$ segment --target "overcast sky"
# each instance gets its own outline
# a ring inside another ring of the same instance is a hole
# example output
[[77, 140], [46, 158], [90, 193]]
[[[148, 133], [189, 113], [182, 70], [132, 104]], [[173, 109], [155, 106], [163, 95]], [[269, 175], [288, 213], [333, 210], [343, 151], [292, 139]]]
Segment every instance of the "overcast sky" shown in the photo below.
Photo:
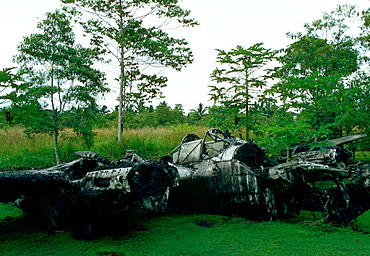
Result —
[[[266, 48], [279, 49], [284, 47], [292, 42], [285, 36], [286, 32], [294, 32], [303, 31], [303, 24], [321, 18], [324, 11], [328, 12], [332, 11], [339, 5], [348, 3], [360, 6], [363, 9], [370, 7], [370, 0], [312, 0], [308, 1], [290, 0], [230, 0], [226, 1], [220, 0], [179, 0], [180, 7], [191, 10], [192, 15], [201, 25], [194, 28], [187, 28], [170, 31], [176, 37], [186, 39], [194, 54], [195, 62], [180, 72], [170, 71], [165, 72], [169, 79], [168, 87], [163, 90], [165, 99], [172, 107], [176, 104], [182, 104], [185, 110], [195, 108], [199, 103], [210, 104], [208, 95], [210, 82], [209, 76], [216, 66], [216, 53], [215, 49], [230, 50], [240, 45], [246, 48], [258, 42], [263, 42]], [[60, 7], [60, 0], [13, 0], [9, 1], [1, 0], [0, 19], [1, 36], [0, 43], [0, 69], [15, 66], [12, 62], [12, 56], [17, 54], [17, 46], [23, 37], [38, 32], [36, 28], [37, 22], [44, 18], [44, 14]], [[107, 100], [100, 102], [114, 108], [118, 84], [110, 84], [113, 91]]]

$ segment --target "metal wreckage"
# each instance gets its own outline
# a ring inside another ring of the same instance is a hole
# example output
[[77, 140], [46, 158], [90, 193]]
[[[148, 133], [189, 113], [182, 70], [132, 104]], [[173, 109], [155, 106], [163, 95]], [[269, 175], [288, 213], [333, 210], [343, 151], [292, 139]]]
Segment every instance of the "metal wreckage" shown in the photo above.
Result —
[[0, 171], [0, 200], [4, 202], [14, 201], [15, 205], [29, 214], [46, 221], [53, 230], [80, 226], [84, 233], [91, 233], [95, 223], [114, 220], [116, 224], [138, 215], [171, 211], [223, 214], [234, 214], [257, 220], [271, 220], [291, 214], [298, 214], [302, 210], [314, 212], [322, 212], [322, 220], [326, 222], [349, 222], [370, 209], [370, 178], [369, 165], [360, 163], [348, 164], [352, 153], [341, 145], [363, 138], [367, 135], [356, 135], [330, 140], [322, 148], [310, 149], [308, 145], [301, 145], [292, 149], [290, 161], [281, 163], [267, 156], [262, 149], [251, 140], [247, 141], [233, 137], [229, 133], [214, 129], [209, 129], [202, 138], [192, 134], [185, 136], [179, 145], [170, 154], [156, 161], [150, 162], [131, 152], [121, 159], [111, 162], [101, 155], [87, 151], [76, 152], [77, 160], [41, 170], [11, 171]]

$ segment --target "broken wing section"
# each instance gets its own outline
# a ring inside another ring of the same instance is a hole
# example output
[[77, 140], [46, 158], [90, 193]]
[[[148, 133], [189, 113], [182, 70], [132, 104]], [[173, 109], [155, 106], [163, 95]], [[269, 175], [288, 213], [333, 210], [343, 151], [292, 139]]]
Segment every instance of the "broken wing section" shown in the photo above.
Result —
[[[286, 163], [280, 164], [270, 168], [268, 172], [267, 179], [276, 184], [286, 184], [278, 190], [284, 192], [278, 196], [291, 203], [297, 211], [304, 210], [323, 213], [322, 218], [324, 222], [332, 222], [345, 223], [351, 221], [370, 209], [369, 167], [359, 162], [350, 164], [348, 160], [353, 154], [347, 150], [338, 146], [364, 137], [364, 135], [355, 135], [331, 140], [332, 145], [326, 146], [322, 148], [311, 149], [306, 145], [301, 145], [292, 149], [292, 160]], [[280, 192], [275, 191], [275, 196]]]

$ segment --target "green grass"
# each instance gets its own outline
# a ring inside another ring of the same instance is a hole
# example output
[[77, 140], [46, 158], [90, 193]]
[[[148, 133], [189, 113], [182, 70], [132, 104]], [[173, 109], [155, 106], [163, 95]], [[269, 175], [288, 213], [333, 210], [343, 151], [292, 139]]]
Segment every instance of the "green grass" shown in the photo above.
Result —
[[19, 209], [15, 207], [9, 203], [0, 203], [0, 222], [13, 221], [11, 220], [17, 219], [21, 217], [23, 217], [23, 212]]
[[[0, 150], [0, 170], [37, 169], [49, 167], [55, 165], [55, 160], [53, 142], [53, 138], [46, 134], [38, 134], [29, 137], [23, 133], [23, 128], [17, 127], [6, 130], [0, 130], [0, 139], [2, 143]], [[72, 153], [81, 149], [82, 144], [71, 132], [67, 131], [60, 136], [60, 154], [62, 161], [70, 161], [75, 158], [73, 157]]]
[[356, 151], [355, 154], [355, 160], [357, 161], [361, 161], [365, 163], [369, 163], [370, 161], [370, 151]]
[[[45, 229], [39, 228], [36, 223], [30, 223], [8, 204], [0, 204], [0, 218], [4, 218], [0, 223], [0, 255], [114, 255], [118, 256], [151, 255], [165, 256], [170, 255], [368, 255], [370, 248], [370, 236], [364, 232], [355, 231], [348, 227], [340, 227], [324, 224], [319, 221], [314, 221], [308, 213], [292, 221], [258, 222], [250, 221], [240, 217], [229, 217], [217, 215], [166, 215], [152, 217], [140, 220], [139, 223], [148, 229], [144, 231], [135, 231], [122, 236], [97, 238], [92, 240], [77, 240], [72, 238], [71, 232], [48, 234]], [[367, 213], [358, 219], [358, 225], [364, 228], [370, 219], [370, 214]]]

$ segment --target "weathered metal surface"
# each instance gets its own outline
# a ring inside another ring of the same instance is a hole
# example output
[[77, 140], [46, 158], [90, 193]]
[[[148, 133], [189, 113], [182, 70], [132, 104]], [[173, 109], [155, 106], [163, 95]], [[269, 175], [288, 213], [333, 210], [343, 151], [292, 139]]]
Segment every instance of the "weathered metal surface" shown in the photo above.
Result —
[[[178, 186], [178, 176], [174, 167], [163, 161], [149, 162], [134, 154], [130, 154], [123, 158], [112, 162], [94, 152], [82, 151], [75, 154], [81, 158], [77, 160], [42, 170], [0, 172], [0, 200], [4, 201], [15, 200], [14, 204], [28, 213], [46, 222], [54, 230], [72, 226], [74, 228], [92, 232], [92, 228], [96, 223], [105, 222], [120, 217], [123, 223], [125, 218], [130, 218], [136, 215], [151, 212], [160, 213], [166, 211], [170, 188]], [[114, 228], [107, 225], [107, 229]]]
[[[206, 133], [204, 137], [191, 141], [187, 140], [174, 150], [174, 163], [179, 171], [180, 179], [180, 191], [182, 186], [181, 180], [187, 180], [186, 186], [192, 187], [204, 185], [220, 199], [213, 204], [214, 208], [206, 209], [211, 212], [223, 210], [230, 213], [238, 214], [257, 219], [274, 219], [289, 213], [296, 213], [300, 210], [322, 211], [324, 221], [335, 221], [346, 222], [358, 216], [368, 209], [370, 204], [369, 200], [362, 203], [356, 197], [369, 198], [369, 168], [360, 164], [348, 165], [347, 161], [353, 155], [349, 151], [337, 146], [365, 137], [365, 135], [355, 135], [326, 141], [324, 149], [311, 149], [305, 145], [298, 146], [292, 150], [291, 161], [284, 163], [279, 163], [267, 157], [263, 151], [252, 141], [244, 141], [238, 138], [231, 138], [221, 131], [213, 129]], [[316, 182], [332, 182], [331, 187], [325, 190], [315, 186]], [[355, 181], [343, 183], [344, 179], [355, 179]], [[195, 204], [196, 199], [192, 198]], [[185, 195], [182, 200], [186, 199]]]
[[[328, 141], [322, 149], [311, 149], [306, 145], [297, 146], [291, 150], [291, 160], [285, 163], [280, 163], [266, 155], [252, 140], [246, 141], [216, 129], [211, 129], [201, 138], [193, 134], [187, 135], [171, 153], [173, 157], [167, 156], [155, 162], [149, 162], [130, 151], [124, 158], [112, 162], [100, 155], [89, 151], [81, 151], [74, 153], [79, 159], [60, 165], [40, 170], [0, 172], [0, 200], [17, 199], [15, 204], [22, 209], [45, 220], [55, 229], [63, 228], [67, 223], [83, 227], [90, 232], [93, 224], [102, 220], [115, 219], [119, 215], [119, 221], [144, 213], [151, 212], [161, 213], [169, 209], [175, 209], [183, 211], [237, 214], [250, 218], [261, 220], [272, 220], [288, 214], [297, 214], [300, 210], [321, 211], [323, 221], [348, 222], [370, 209], [370, 166], [359, 163], [348, 164], [352, 153], [338, 146], [365, 137], [365, 135], [349, 136]], [[324, 182], [325, 188], [317, 185]]]
[[127, 168], [110, 169], [90, 172], [85, 175], [84, 180], [84, 185], [81, 186], [81, 191], [85, 193], [95, 194], [107, 192], [112, 191], [118, 191], [121, 193], [126, 194], [131, 192], [131, 190], [127, 176], [132, 167], [125, 167]]

